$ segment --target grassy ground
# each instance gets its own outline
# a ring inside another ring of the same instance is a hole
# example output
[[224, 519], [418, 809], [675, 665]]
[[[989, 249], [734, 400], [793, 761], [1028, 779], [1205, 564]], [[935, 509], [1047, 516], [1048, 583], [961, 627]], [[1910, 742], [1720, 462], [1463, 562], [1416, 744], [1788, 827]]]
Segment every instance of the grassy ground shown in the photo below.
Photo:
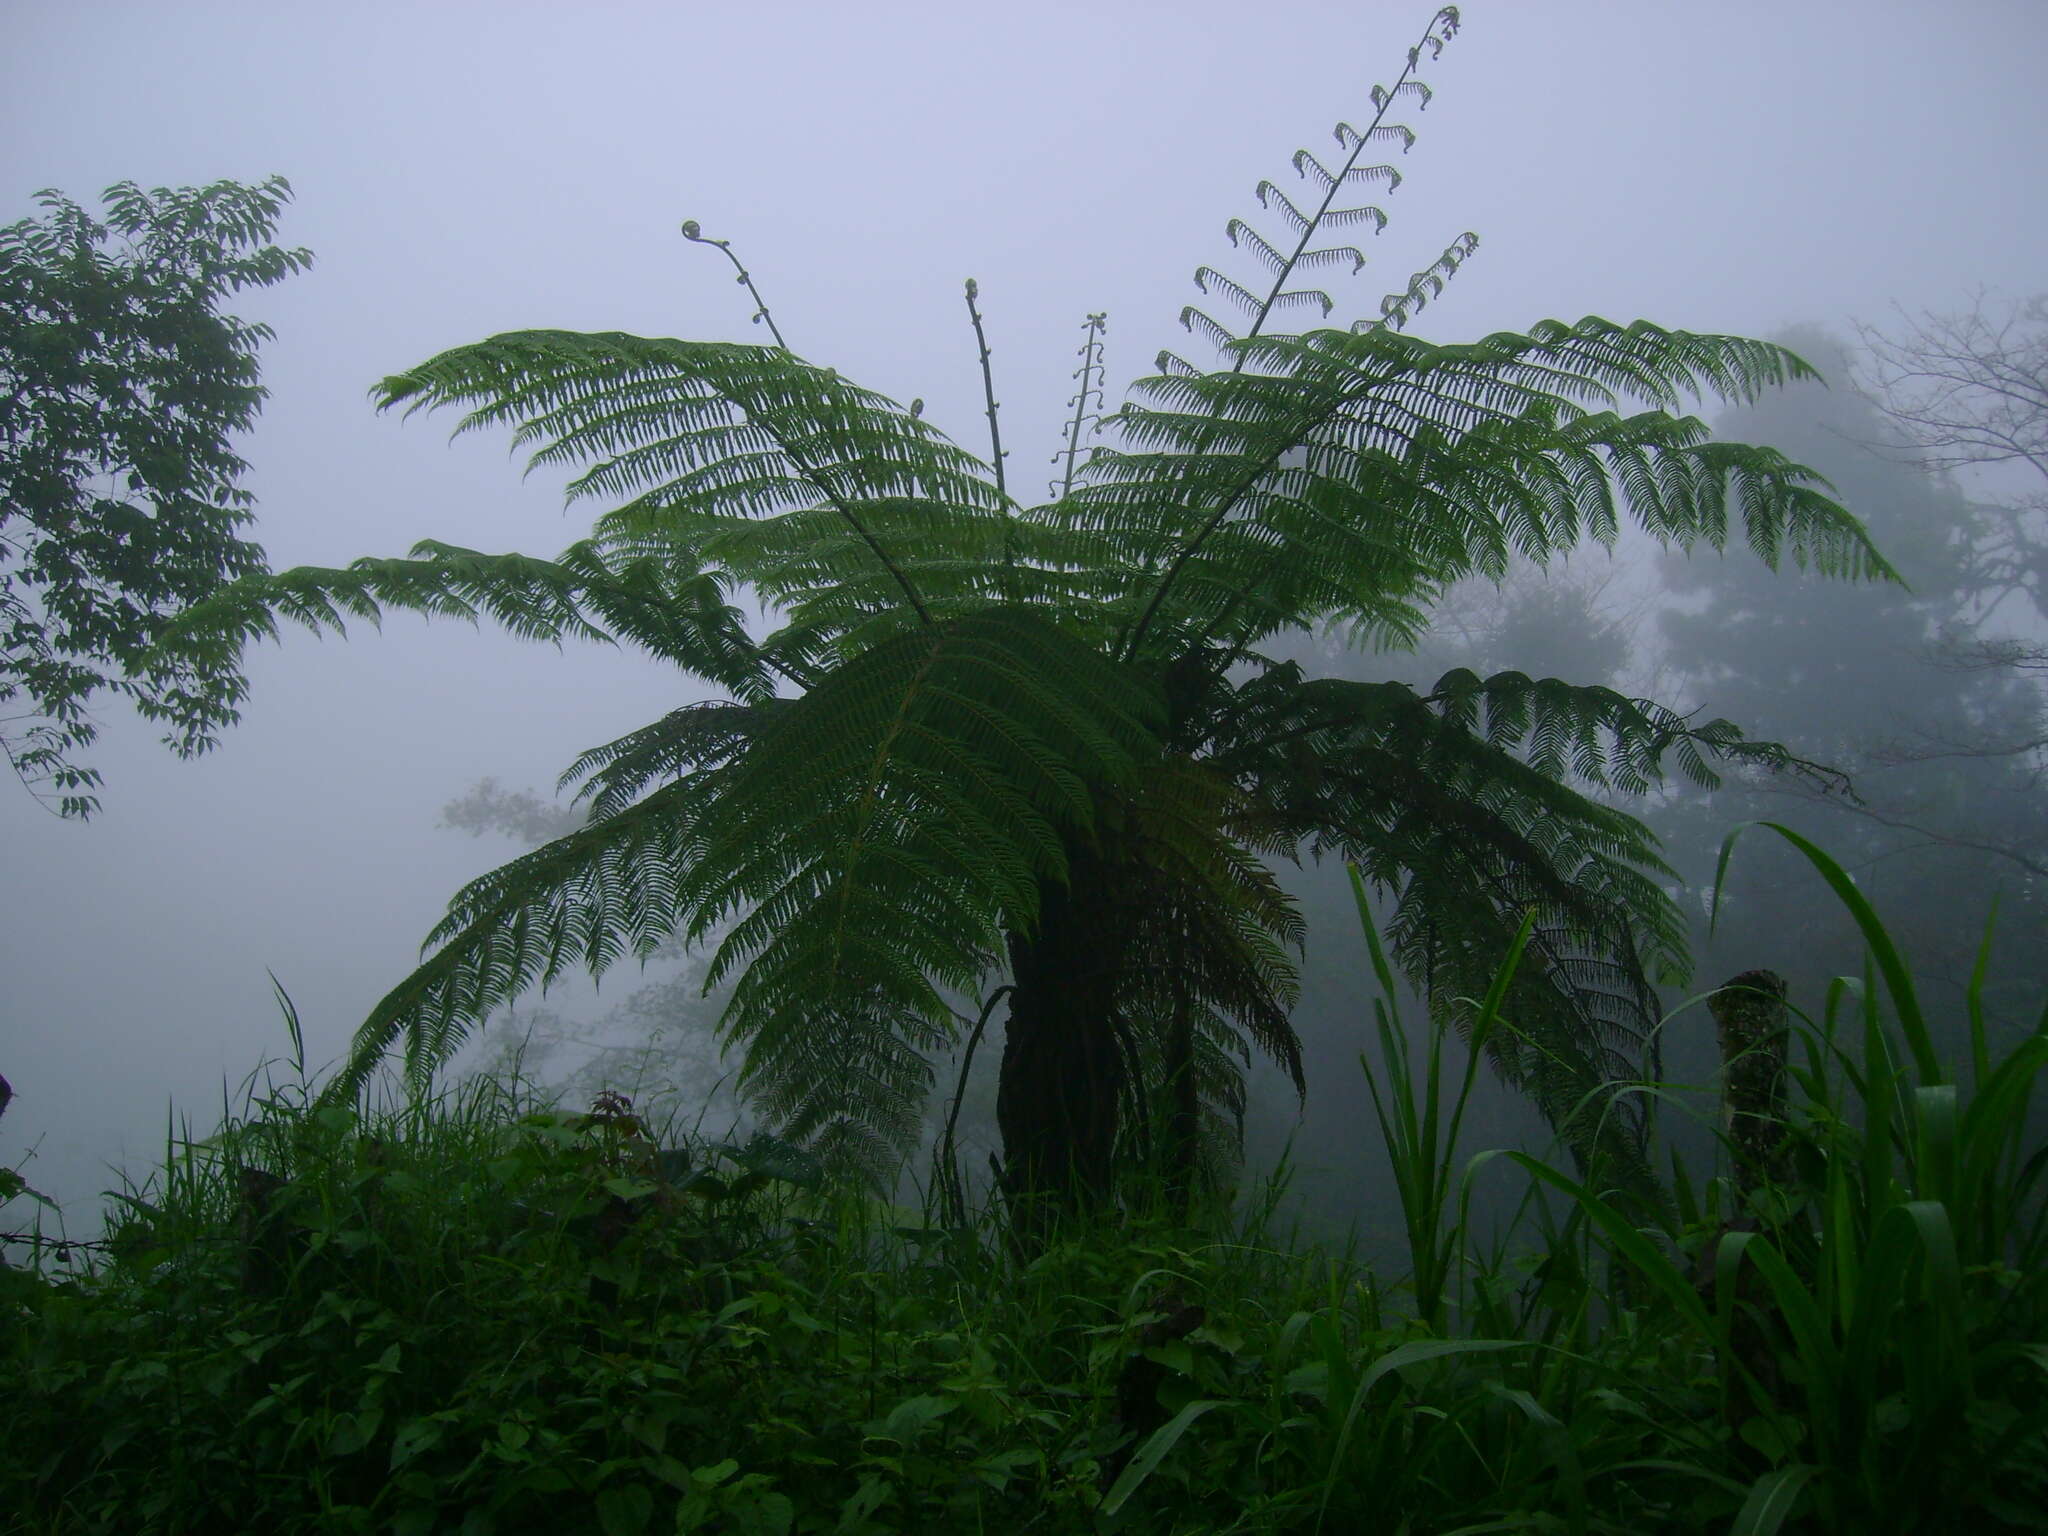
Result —
[[[805, 1153], [767, 1138], [720, 1148], [643, 1127], [622, 1099], [564, 1115], [504, 1083], [376, 1114], [315, 1107], [302, 1080], [257, 1092], [212, 1138], [177, 1140], [157, 1177], [121, 1202], [102, 1262], [0, 1270], [0, 1332], [9, 1384], [0, 1409], [0, 1512], [27, 1532], [535, 1532], [1984, 1531], [2040, 1529], [2048, 1497], [2048, 1317], [2041, 1147], [2028, 1140], [2028, 1098], [2048, 1033], [1994, 1052], [1973, 1001], [1959, 1077], [1939, 1059], [1904, 965], [1839, 869], [1808, 850], [1871, 939], [1872, 977], [1797, 1015], [1782, 1161], [1754, 1192], [1677, 1172], [1660, 1206], [1619, 1202], [1540, 1159], [1459, 1145], [1464, 1082], [1384, 1008], [1369, 1070], [1385, 1134], [1366, 1154], [1394, 1158], [1413, 1273], [1389, 1286], [1343, 1256], [1277, 1241], [1256, 1213], [1197, 1229], [1133, 1211], [1015, 1257], [994, 1220], [926, 1227], [824, 1179]], [[1472, 1179], [1513, 1179], [1528, 1189], [1521, 1243], [1479, 1251], [1460, 1220]]]

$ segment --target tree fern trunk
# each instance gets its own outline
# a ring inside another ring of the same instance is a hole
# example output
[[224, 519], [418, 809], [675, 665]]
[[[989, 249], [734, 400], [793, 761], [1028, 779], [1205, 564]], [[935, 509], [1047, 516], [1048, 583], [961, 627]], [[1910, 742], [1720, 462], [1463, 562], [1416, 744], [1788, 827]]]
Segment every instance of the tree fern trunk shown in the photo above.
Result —
[[1193, 1017], [1191, 1003], [1182, 990], [1168, 1040], [1164, 1072], [1168, 1097], [1165, 1148], [1165, 1187], [1170, 1213], [1179, 1220], [1187, 1220], [1200, 1174], [1200, 1100], [1195, 1065]]
[[1102, 1203], [1110, 1194], [1126, 1067], [1116, 1039], [1114, 1010], [1117, 957], [1108, 914], [1097, 897], [1108, 890], [1092, 860], [1080, 855], [1072, 861], [1069, 886], [1045, 886], [1037, 932], [1012, 936], [1010, 944], [1014, 982], [997, 1096], [997, 1118], [1004, 1145], [1003, 1189], [1015, 1215], [1031, 1223], [1043, 1212]]

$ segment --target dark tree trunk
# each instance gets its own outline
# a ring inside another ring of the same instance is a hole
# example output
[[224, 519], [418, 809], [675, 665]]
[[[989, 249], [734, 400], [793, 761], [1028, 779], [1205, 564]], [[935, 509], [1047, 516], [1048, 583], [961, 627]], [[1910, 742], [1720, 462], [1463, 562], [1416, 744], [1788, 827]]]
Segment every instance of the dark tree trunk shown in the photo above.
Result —
[[1113, 1158], [1128, 1070], [1118, 1035], [1116, 1008], [1117, 954], [1104, 871], [1094, 859], [1075, 857], [1069, 885], [1043, 888], [1038, 930], [1029, 936], [1013, 935], [1010, 944], [1014, 983], [997, 1095], [997, 1118], [1004, 1145], [1003, 1191], [1015, 1217], [1033, 1220], [1023, 1209], [1071, 1208], [1106, 1201], [1113, 1182]]
[[1168, 1100], [1163, 1170], [1169, 1210], [1176, 1219], [1186, 1221], [1200, 1177], [1199, 1167], [1200, 1107], [1194, 1055], [1193, 1007], [1184, 993], [1178, 997], [1173, 1026], [1168, 1039], [1164, 1069]]
[[1787, 1051], [1785, 981], [1773, 972], [1758, 969], [1733, 977], [1707, 999], [1715, 1023], [1724, 1072], [1723, 1103], [1737, 1186], [1745, 1196], [1782, 1177], [1782, 1150], [1785, 1138], [1784, 1083]]
[[[1708, 998], [1724, 1067], [1723, 1110], [1737, 1188], [1742, 1198], [1713, 1239], [1701, 1248], [1695, 1279], [1696, 1291], [1711, 1305], [1720, 1306], [1718, 1258], [1722, 1242], [1731, 1233], [1756, 1231], [1760, 1222], [1748, 1197], [1785, 1176], [1785, 1075], [1788, 1038], [1785, 979], [1770, 970], [1754, 970], [1734, 976]], [[1791, 1351], [1781, 1316], [1754, 1266], [1744, 1265], [1737, 1272], [1727, 1351], [1782, 1408], [1785, 1401], [1782, 1362]], [[1730, 1394], [1723, 1408], [1737, 1428], [1737, 1397]]]

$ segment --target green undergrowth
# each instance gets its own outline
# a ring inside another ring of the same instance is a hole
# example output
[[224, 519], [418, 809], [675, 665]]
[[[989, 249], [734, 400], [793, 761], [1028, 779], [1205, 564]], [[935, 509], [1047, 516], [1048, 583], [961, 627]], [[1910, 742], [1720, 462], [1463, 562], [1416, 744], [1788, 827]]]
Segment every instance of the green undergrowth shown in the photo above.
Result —
[[[2027, 1117], [2048, 1034], [1994, 1046], [1973, 986], [1952, 1071], [1888, 937], [1839, 868], [1799, 845], [1866, 929], [1871, 973], [1794, 1016], [1782, 1168], [1744, 1198], [1734, 1180], [1675, 1172], [1658, 1196], [1605, 1190], [1598, 1173], [1463, 1145], [1468, 1074], [1382, 1002], [1364, 1061], [1383, 1135], [1358, 1156], [1393, 1158], [1412, 1273], [1386, 1285], [1351, 1257], [1278, 1239], [1261, 1211], [1201, 1231], [1132, 1209], [1017, 1254], [992, 1211], [964, 1227], [929, 1226], [829, 1180], [806, 1152], [764, 1136], [725, 1146], [641, 1123], [623, 1098], [566, 1114], [503, 1082], [376, 1112], [317, 1108], [305, 1078], [252, 1090], [211, 1138], [176, 1137], [152, 1181], [118, 1198], [101, 1262], [0, 1270], [8, 1390], [0, 1404], [0, 1510], [27, 1532], [832, 1532], [1806, 1532], [2038, 1529], [2048, 1493], [2048, 1295], [2043, 1282], [2043, 1151]], [[1472, 1189], [1490, 1179], [1527, 1193], [1513, 1240], [1481, 1245], [1466, 1230]]]

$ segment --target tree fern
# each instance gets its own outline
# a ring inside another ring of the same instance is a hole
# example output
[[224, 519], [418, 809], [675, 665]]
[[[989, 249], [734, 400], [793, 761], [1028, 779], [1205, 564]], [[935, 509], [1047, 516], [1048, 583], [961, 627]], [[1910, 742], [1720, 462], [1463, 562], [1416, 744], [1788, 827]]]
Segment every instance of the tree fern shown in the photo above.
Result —
[[[1214, 369], [1168, 355], [1119, 410], [1102, 415], [1101, 316], [1090, 316], [1053, 500], [1024, 507], [1008, 491], [984, 318], [968, 285], [992, 456], [977, 459], [923, 417], [792, 354], [730, 242], [709, 240], [739, 271], [776, 346], [525, 330], [445, 353], [381, 386], [383, 405], [463, 411], [457, 431], [506, 430], [534, 468], [571, 468], [570, 498], [601, 503], [591, 536], [552, 561], [421, 544], [412, 558], [251, 580], [185, 616], [164, 644], [165, 667], [232, 674], [242, 645], [288, 619], [322, 629], [396, 608], [502, 623], [521, 636], [630, 642], [721, 691], [573, 761], [587, 824], [459, 892], [424, 964], [374, 1010], [336, 1092], [352, 1091], [393, 1047], [422, 1075], [492, 1008], [575, 965], [596, 971], [678, 936], [715, 946], [710, 975], [735, 980], [726, 1021], [757, 1101], [791, 1133], [876, 1169], [905, 1149], [961, 995], [1008, 988], [998, 1113], [1008, 1195], [1109, 1194], [1118, 1157], [1146, 1148], [1185, 1175], [1242, 1108], [1240, 1065], [1254, 1049], [1301, 1073], [1290, 1010], [1301, 921], [1269, 870], [1274, 859], [1337, 852], [1393, 897], [1392, 950], [1437, 1008], [1458, 1017], [1531, 912], [1529, 946], [1492, 1054], [1585, 1159], [1630, 1160], [1641, 1129], [1614, 1085], [1640, 1069], [1660, 978], [1684, 974], [1683, 934], [1649, 833], [1588, 793], [1642, 794], [1670, 771], [1709, 784], [1719, 762], [1809, 771], [1780, 748], [1607, 689], [1519, 675], [1450, 673], [1432, 691], [1308, 676], [1261, 653], [1269, 639], [1336, 622], [1369, 643], [1402, 644], [1449, 582], [1616, 537], [1625, 519], [1679, 550], [1729, 542], [1855, 579], [1891, 573], [1818, 476], [1768, 450], [1710, 441], [1690, 402], [1750, 398], [1812, 370], [1765, 343], [1589, 318], [1441, 346], [1402, 329], [1474, 248], [1467, 234], [1368, 316], [1298, 335], [1277, 329], [1293, 313], [1338, 317], [1339, 299], [1308, 282], [1365, 265], [1358, 237], [1385, 217], [1354, 194], [1400, 180], [1370, 154], [1413, 137], [1389, 112], [1428, 99], [1418, 72], [1458, 27], [1441, 11], [1363, 129], [1337, 128], [1338, 158], [1297, 154], [1300, 195], [1260, 183], [1264, 230], [1241, 218], [1226, 230], [1256, 278], [1201, 268], [1198, 286], [1234, 308], [1183, 317], [1223, 350]], [[197, 750], [234, 714], [195, 695], [178, 719], [180, 745]]]

